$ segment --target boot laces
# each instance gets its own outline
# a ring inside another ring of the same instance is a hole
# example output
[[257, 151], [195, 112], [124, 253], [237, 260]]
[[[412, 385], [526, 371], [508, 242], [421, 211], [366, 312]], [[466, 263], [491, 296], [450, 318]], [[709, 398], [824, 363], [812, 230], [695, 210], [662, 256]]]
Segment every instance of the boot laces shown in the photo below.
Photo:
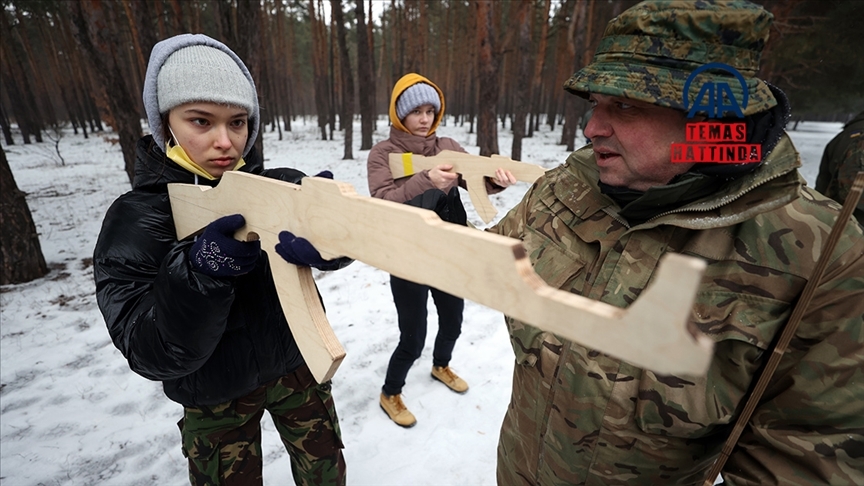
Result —
[[401, 413], [403, 411], [407, 410], [407, 408], [404, 404], [401, 398], [401, 394], [399, 394], [388, 397], [394, 409], [397, 413]]
[[453, 372], [449, 366], [445, 366], [445, 367], [440, 368], [441, 373], [446, 376], [447, 380], [452, 383], [456, 381], [457, 377], [454, 372]]

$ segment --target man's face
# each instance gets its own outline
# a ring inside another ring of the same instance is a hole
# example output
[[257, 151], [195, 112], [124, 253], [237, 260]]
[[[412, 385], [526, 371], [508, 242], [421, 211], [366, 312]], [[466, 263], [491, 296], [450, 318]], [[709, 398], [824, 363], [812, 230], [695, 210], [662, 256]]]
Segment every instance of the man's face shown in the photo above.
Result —
[[594, 106], [592, 115], [584, 131], [584, 135], [591, 139], [602, 182], [612, 186], [644, 191], [651, 187], [666, 184], [676, 175], [686, 172], [693, 164], [672, 164], [670, 149], [672, 142], [685, 142], [686, 114], [680, 111], [629, 99], [592, 93], [589, 99]]

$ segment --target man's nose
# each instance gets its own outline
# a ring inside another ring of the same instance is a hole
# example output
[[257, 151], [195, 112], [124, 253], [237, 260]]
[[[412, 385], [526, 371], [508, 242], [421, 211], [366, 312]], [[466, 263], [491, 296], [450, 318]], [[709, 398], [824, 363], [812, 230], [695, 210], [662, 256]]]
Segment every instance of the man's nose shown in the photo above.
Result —
[[605, 116], [602, 112], [602, 110], [595, 109], [583, 131], [583, 135], [588, 138], [593, 140], [596, 137], [607, 137], [611, 135], [611, 125], [606, 121]]

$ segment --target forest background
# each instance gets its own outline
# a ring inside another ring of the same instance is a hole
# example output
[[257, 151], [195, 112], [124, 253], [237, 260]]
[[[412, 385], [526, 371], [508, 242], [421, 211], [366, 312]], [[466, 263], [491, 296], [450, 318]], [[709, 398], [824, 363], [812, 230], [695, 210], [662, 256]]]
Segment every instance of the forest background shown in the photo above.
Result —
[[[353, 159], [353, 118], [360, 115], [360, 151], [371, 148], [376, 119], [387, 114], [390, 91], [396, 80], [407, 72], [420, 72], [436, 82], [445, 92], [449, 119], [475, 133], [480, 155], [499, 154], [498, 130], [508, 130], [510, 157], [521, 161], [523, 137], [531, 137], [542, 123], [561, 133], [559, 144], [575, 149], [577, 129], [589, 103], [564, 93], [562, 85], [569, 76], [590, 61], [608, 20], [638, 2], [627, 0], [0, 0], [0, 127], [5, 145], [13, 145], [13, 123], [26, 143], [58, 140], [64, 126], [86, 136], [111, 128], [122, 150], [125, 170], [131, 183], [134, 172], [134, 146], [142, 134], [142, 86], [150, 51], [157, 41], [184, 32], [204, 33], [224, 42], [245, 61], [256, 83], [261, 105], [262, 129], [277, 132], [279, 141], [299, 117], [316, 116], [322, 140], [334, 140], [334, 131], [341, 131], [345, 159]], [[759, 76], [786, 91], [793, 106], [794, 124], [802, 120], [845, 121], [864, 108], [864, 57], [859, 50], [864, 40], [864, 0], [766, 0], [759, 2], [775, 16]], [[0, 146], [4, 222], [1, 284], [22, 282], [47, 273], [23, 193], [19, 192]]]

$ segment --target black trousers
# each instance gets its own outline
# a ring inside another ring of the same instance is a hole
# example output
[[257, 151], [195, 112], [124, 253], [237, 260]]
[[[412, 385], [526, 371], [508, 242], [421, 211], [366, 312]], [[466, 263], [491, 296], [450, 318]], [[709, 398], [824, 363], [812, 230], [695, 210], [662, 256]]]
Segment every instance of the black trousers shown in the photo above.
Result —
[[447, 366], [452, 356], [452, 351], [461, 330], [464, 300], [431, 287], [408, 281], [391, 275], [391, 290], [397, 310], [400, 335], [399, 343], [390, 360], [382, 392], [388, 395], [401, 394], [408, 372], [415, 360], [419, 358], [425, 343], [427, 331], [427, 306], [428, 296], [431, 291], [439, 318], [439, 326], [433, 350], [433, 366]]

